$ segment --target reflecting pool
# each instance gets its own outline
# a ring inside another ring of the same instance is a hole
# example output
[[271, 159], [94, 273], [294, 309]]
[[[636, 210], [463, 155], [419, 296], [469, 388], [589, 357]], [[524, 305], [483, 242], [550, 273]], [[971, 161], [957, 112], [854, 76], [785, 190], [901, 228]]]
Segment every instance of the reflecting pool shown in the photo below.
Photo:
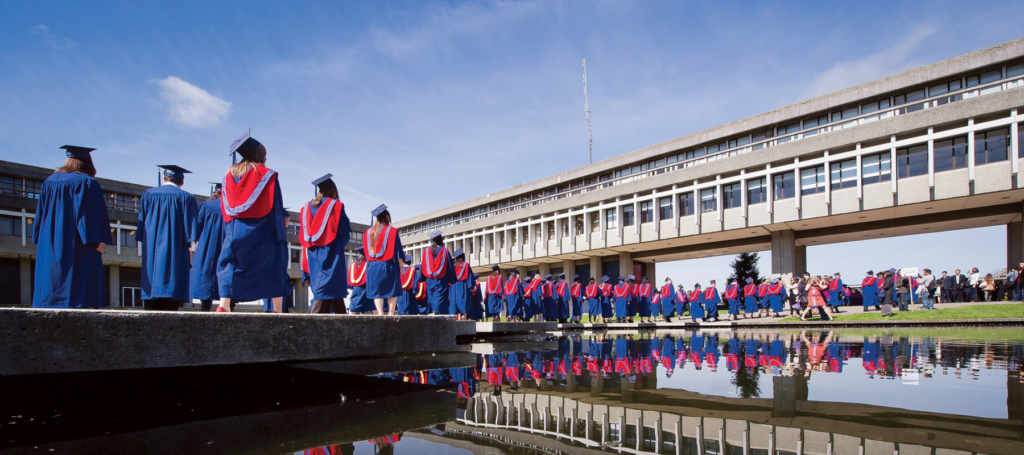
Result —
[[490, 340], [460, 345], [461, 351], [409, 357], [308, 363], [133, 371], [0, 379], [3, 391], [0, 453], [309, 453], [313, 454], [586, 453], [777, 455], [826, 454], [1024, 454], [1024, 329], [1002, 328], [936, 330], [616, 332]]

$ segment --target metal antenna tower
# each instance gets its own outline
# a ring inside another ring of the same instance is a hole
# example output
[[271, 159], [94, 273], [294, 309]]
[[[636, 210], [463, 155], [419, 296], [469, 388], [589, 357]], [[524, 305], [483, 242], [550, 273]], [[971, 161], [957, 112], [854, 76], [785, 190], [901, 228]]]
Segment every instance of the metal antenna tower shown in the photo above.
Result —
[[587, 86], [587, 82], [586, 61], [583, 57], [582, 62], [584, 73], [583, 77], [585, 102], [584, 106], [587, 119], [588, 129], [589, 162], [591, 164], [593, 163], [592, 136], [591, 113], [588, 99]]

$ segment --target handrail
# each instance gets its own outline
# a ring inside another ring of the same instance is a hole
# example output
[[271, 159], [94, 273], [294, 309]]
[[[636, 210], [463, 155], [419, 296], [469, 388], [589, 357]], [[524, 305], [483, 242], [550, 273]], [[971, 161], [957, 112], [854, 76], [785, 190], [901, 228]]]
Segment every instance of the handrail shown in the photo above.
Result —
[[[865, 124], [861, 120], [876, 117], [880, 120], [906, 114], [900, 112], [919, 105], [921, 109], [928, 109], [933, 101], [945, 99], [950, 103], [962, 100], [964, 96], [955, 100], [951, 98], [977, 91], [977, 96], [981, 96], [981, 90], [1003, 84], [1015, 79], [1024, 79], [1024, 75], [1004, 77], [998, 80], [927, 97], [897, 106], [891, 106], [883, 110], [879, 110], [799, 130], [783, 135], [752, 142], [731, 148], [650, 169], [637, 173], [567, 190], [562, 192], [462, 217], [443, 223], [400, 233], [402, 238], [433, 230], [458, 225], [465, 221], [469, 221], [501, 214], [568, 197], [653, 176], [659, 174], [727, 157], [733, 152], [741, 154], [753, 151], [755, 146], [763, 144], [763, 148], [777, 146], [780, 139], [786, 139], [783, 143], [791, 142], [805, 138], [807, 133], [822, 134], [834, 131], [834, 126], [840, 125], [840, 129]], [[855, 122], [855, 125], [841, 126]], [[678, 153], [686, 153], [682, 149]]]

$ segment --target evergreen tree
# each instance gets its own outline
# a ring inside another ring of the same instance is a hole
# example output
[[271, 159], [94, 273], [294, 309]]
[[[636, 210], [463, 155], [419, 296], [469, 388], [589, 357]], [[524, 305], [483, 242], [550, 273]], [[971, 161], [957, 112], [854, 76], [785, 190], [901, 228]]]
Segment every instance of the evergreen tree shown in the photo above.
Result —
[[755, 252], [753, 253], [742, 253], [736, 256], [730, 265], [733, 270], [729, 278], [730, 283], [735, 277], [741, 286], [745, 285], [746, 278], [752, 278], [757, 285], [763, 280], [759, 273], [759, 254]]

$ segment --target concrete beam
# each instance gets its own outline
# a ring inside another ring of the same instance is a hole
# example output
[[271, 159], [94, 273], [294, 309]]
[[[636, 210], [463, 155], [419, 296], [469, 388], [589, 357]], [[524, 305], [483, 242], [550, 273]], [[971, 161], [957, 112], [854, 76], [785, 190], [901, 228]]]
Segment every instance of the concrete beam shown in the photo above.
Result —
[[31, 259], [26, 257], [19, 258], [20, 300], [20, 304], [24, 306], [31, 306], [33, 298], [33, 280], [31, 263]]
[[194, 312], [188, 313], [87, 310], [0, 309], [0, 326], [7, 328], [0, 335], [4, 348], [0, 353], [0, 376], [131, 369], [335, 359], [368, 356], [451, 350], [455, 350], [456, 328], [454, 319], [442, 316], [344, 316], [299, 314], [289, 315], [246, 313], [225, 314]]

